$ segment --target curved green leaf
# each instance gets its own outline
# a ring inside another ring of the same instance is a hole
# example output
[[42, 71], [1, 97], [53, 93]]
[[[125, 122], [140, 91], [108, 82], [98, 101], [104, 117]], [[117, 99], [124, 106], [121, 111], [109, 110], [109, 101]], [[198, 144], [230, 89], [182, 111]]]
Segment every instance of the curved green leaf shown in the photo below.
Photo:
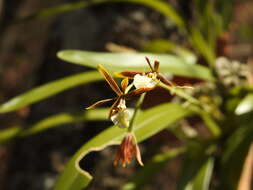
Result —
[[197, 61], [197, 56], [192, 52], [189, 50], [185, 48], [167, 40], [161, 39], [157, 39], [159, 40], [154, 40], [150, 42], [146, 43], [142, 49], [143, 51], [157, 53], [167, 53], [171, 52], [183, 59], [184, 59], [185, 62], [191, 64], [195, 64]]
[[156, 10], [165, 16], [173, 22], [180, 28], [181, 28], [185, 30], [185, 26], [184, 21], [177, 13], [172, 6], [171, 6], [167, 3], [163, 1], [157, 0], [106, 0], [92, 0], [88, 1], [80, 1], [72, 3], [65, 4], [50, 8], [45, 9], [38, 12], [25, 17], [13, 23], [16, 23], [28, 20], [42, 18], [46, 18], [52, 16], [53, 16], [78, 9], [98, 4], [107, 3], [132, 3], [139, 4], [147, 6]]
[[145, 167], [139, 169], [130, 182], [124, 185], [121, 189], [122, 190], [138, 190], [143, 189], [144, 186], [151, 180], [153, 176], [155, 176], [166, 163], [170, 160], [176, 157], [184, 152], [186, 150], [183, 148], [174, 148], [164, 153], [155, 155], [146, 165], [145, 163]]
[[203, 165], [198, 172], [197, 176], [195, 178], [192, 182], [191, 189], [194, 190], [208, 190], [209, 188], [210, 183], [213, 171], [214, 163], [214, 158], [210, 157]]
[[26, 127], [18, 126], [9, 128], [4, 130], [0, 130], [0, 143], [4, 143], [16, 137], [23, 137], [41, 132], [52, 128], [58, 126], [65, 124], [73, 123], [82, 121], [101, 120], [105, 120], [109, 117], [108, 116], [109, 109], [97, 108], [99, 109], [93, 110], [88, 110], [83, 112], [77, 113], [62, 113], [48, 117], [30, 126]]
[[192, 77], [197, 78], [208, 80], [213, 80], [213, 76], [208, 68], [200, 65], [195, 65], [186, 63], [183, 59], [176, 56], [164, 54], [137, 53], [105, 53], [84, 51], [74, 50], [65, 50], [58, 52], [57, 56], [65, 61], [86, 66], [96, 68], [98, 64], [104, 65], [108, 70], [112, 72], [116, 71], [131, 70], [144, 71], [149, 69], [145, 59], [145, 56], [149, 57], [152, 60], [156, 60], [160, 61], [160, 71], [188, 77]]
[[243, 167], [244, 162], [250, 147], [253, 141], [253, 121], [252, 112], [245, 115], [241, 115], [238, 124], [239, 126], [237, 130], [235, 130], [233, 134], [228, 138], [224, 148], [224, 151], [222, 155], [221, 164], [221, 189], [225, 189], [236, 190], [240, 177]]
[[25, 93], [15, 97], [5, 103], [1, 105], [0, 106], [0, 113], [4, 113], [16, 110], [44, 99], [61, 92], [68, 89], [79, 85], [88, 83], [100, 80], [102, 79], [102, 77], [99, 73], [95, 71], [90, 71], [92, 72], [86, 72], [74, 75], [57, 80], [33, 89]]
[[[77, 190], [82, 189], [87, 186], [92, 179], [92, 176], [88, 173], [80, 168], [79, 163], [81, 159], [91, 151], [98, 151], [110, 145], [114, 145], [119, 144], [123, 137], [126, 131], [117, 127], [113, 126], [98, 135], [82, 146], [79, 150], [72, 158], [68, 163], [63, 173], [60, 177], [54, 189], [55, 190], [70, 190], [74, 189]], [[164, 104], [144, 112], [140, 114], [135, 124], [134, 131], [139, 142], [155, 134], [174, 122], [181, 118], [187, 116], [192, 113], [178, 104]], [[166, 117], [169, 115], [171, 117]]]
[[207, 142], [199, 140], [195, 140], [193, 141], [189, 141], [188, 144], [187, 152], [185, 153], [184, 160], [181, 170], [181, 175], [178, 181], [177, 190], [207, 190], [209, 186], [210, 181], [213, 168], [213, 163], [214, 161], [212, 157], [210, 156], [214, 151], [216, 149], [214, 145], [210, 144], [210, 142]]

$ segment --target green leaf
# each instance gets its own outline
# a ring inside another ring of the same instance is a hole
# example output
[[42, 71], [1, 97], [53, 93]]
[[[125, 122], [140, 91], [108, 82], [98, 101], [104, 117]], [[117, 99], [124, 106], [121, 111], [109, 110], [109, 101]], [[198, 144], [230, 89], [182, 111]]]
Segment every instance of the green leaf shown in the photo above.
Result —
[[209, 155], [215, 150], [215, 146], [209, 144], [209, 142], [208, 142], [197, 140], [193, 141], [189, 141], [188, 144], [187, 152], [185, 153], [183, 165], [181, 171], [181, 175], [178, 181], [177, 190], [207, 190], [209, 185], [212, 171], [213, 167], [213, 159]]
[[210, 183], [213, 171], [214, 161], [214, 159], [210, 157], [203, 165], [198, 172], [197, 176], [195, 178], [192, 182], [192, 190], [208, 190], [209, 188]]
[[[114, 126], [112, 126], [95, 137], [88, 142], [84, 144], [68, 163], [63, 173], [60, 177], [54, 189], [55, 190], [77, 190], [81, 189], [85, 187], [89, 184], [93, 177], [88, 173], [80, 168], [79, 163], [89, 152], [94, 151], [98, 151], [110, 145], [114, 145], [119, 144], [123, 137], [126, 132], [127, 131]], [[191, 114], [188, 110], [182, 107], [178, 104], [173, 104], [169, 103], [154, 107], [144, 112], [140, 113], [135, 124], [134, 131], [136, 135], [138, 142], [142, 141], [160, 131], [179, 119], [187, 116]], [[171, 117], [166, 117], [169, 115]]]
[[92, 110], [88, 110], [83, 112], [77, 113], [62, 113], [48, 117], [30, 126], [25, 127], [19, 126], [9, 128], [4, 130], [0, 130], [0, 143], [4, 143], [16, 137], [24, 137], [38, 133], [52, 128], [55, 127], [65, 124], [73, 123], [83, 121], [101, 120], [105, 120], [109, 117], [108, 116], [109, 109], [108, 109], [98, 108], [100, 109]]
[[237, 130], [229, 137], [225, 145], [224, 150], [221, 161], [221, 189], [223, 189], [236, 190], [237, 188], [238, 183], [242, 170], [245, 159], [249, 150], [249, 148], [253, 140], [253, 119], [252, 114], [253, 116], [252, 112], [245, 115], [242, 115], [239, 117], [240, 119], [237, 125], [239, 126]]
[[58, 15], [63, 13], [90, 6], [98, 4], [109, 3], [129, 3], [140, 4], [146, 6], [147, 6], [156, 10], [162, 14], [177, 25], [180, 28], [185, 30], [185, 26], [184, 21], [177, 13], [172, 6], [171, 6], [167, 3], [163, 1], [157, 0], [147, 0], [149, 1], [143, 0], [92, 0], [90, 1], [80, 1], [72, 3], [65, 4], [50, 8], [45, 9], [33, 14], [27, 16], [19, 20], [14, 22], [15, 23], [21, 22], [33, 19], [45, 18]]
[[252, 111], [253, 111], [253, 94], [248, 94], [239, 104], [235, 110], [235, 113], [238, 115], [244, 114], [249, 112]]
[[0, 106], [0, 113], [4, 113], [13, 111], [34, 103], [54, 95], [68, 89], [82, 84], [86, 84], [92, 82], [97, 81], [102, 79], [102, 77], [99, 73], [95, 71], [90, 71], [92, 72], [86, 72], [74, 75], [57, 80], [33, 89], [25, 93], [15, 97], [5, 103], [1, 105]]
[[183, 148], [174, 148], [164, 153], [155, 155], [144, 167], [139, 169], [133, 177], [131, 181], [123, 186], [121, 190], [138, 190], [143, 189], [143, 188], [152, 178], [154, 176], [163, 168], [166, 163], [184, 152], [186, 150]]
[[149, 69], [145, 59], [145, 56], [149, 57], [152, 60], [156, 60], [160, 61], [160, 71], [188, 77], [192, 77], [197, 78], [208, 80], [213, 80], [213, 77], [209, 69], [203, 66], [198, 65], [194, 65], [186, 63], [183, 59], [176, 56], [164, 54], [135, 53], [105, 53], [84, 51], [74, 50], [64, 50], [57, 53], [58, 57], [68, 62], [86, 66], [96, 68], [99, 63], [106, 67], [106, 69], [112, 72], [119, 71], [127, 70], [148, 71]]
[[215, 58], [215, 53], [213, 49], [212, 51], [211, 44], [208, 44], [206, 40], [198, 29], [192, 27], [190, 30], [190, 32], [189, 39], [191, 43], [196, 50], [197, 51], [206, 59], [207, 63], [211, 66], [214, 64]]
[[220, 1], [216, 1], [216, 6], [218, 10], [219, 14], [220, 13], [223, 20], [223, 26], [224, 30], [227, 30], [231, 21], [231, 19], [233, 19], [234, 10], [236, 1], [234, 0], [226, 1], [228, 0], [218, 0]]
[[144, 45], [143, 50], [143, 51], [157, 53], [166, 53], [171, 52], [183, 59], [184, 59], [185, 62], [191, 64], [195, 64], [197, 61], [197, 57], [189, 50], [176, 44], [172, 42], [167, 41], [167, 40], [160, 39], [158, 40], [154, 40]]

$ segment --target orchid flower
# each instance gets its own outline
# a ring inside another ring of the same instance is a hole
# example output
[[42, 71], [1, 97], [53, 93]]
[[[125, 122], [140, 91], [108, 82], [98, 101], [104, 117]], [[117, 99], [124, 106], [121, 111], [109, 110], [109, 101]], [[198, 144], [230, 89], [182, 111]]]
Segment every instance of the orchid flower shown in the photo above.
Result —
[[152, 71], [147, 72], [129, 71], [125, 71], [117, 73], [116, 72], [116, 76], [121, 77], [126, 77], [134, 80], [133, 83], [134, 85], [137, 89], [142, 88], [147, 88], [151, 90], [157, 85], [159, 81], [160, 81], [167, 85], [172, 86], [174, 85], [164, 77], [159, 71], [159, 67], [160, 63], [158, 61], [154, 61], [154, 65], [153, 67], [149, 60], [146, 56], [145, 58], [146, 60], [151, 70]]
[[125, 78], [126, 77], [132, 79], [133, 79], [133, 83], [136, 89], [143, 88], [145, 88], [151, 90], [157, 86], [159, 82], [160, 81], [166, 85], [177, 88], [188, 88], [192, 89], [192, 87], [190, 86], [179, 86], [175, 85], [171, 82], [166, 79], [159, 71], [159, 65], [160, 65], [159, 61], [154, 61], [154, 63], [153, 67], [150, 61], [146, 56], [145, 58], [149, 66], [151, 71], [146, 72], [130, 71], [125, 71], [117, 73], [115, 73], [116, 76]]
[[129, 126], [130, 116], [130, 114], [126, 106], [126, 99], [145, 92], [149, 90], [150, 89], [145, 88], [141, 88], [133, 90], [128, 92], [129, 88], [128, 87], [129, 82], [128, 78], [123, 79], [121, 82], [121, 89], [116, 82], [106, 70], [102, 65], [98, 65], [98, 70], [104, 77], [107, 82], [111, 88], [117, 95], [117, 97], [108, 99], [101, 100], [95, 103], [87, 108], [85, 109], [91, 109], [97, 107], [101, 105], [109, 102], [114, 101], [114, 102], [110, 109], [109, 113], [109, 117], [114, 124], [121, 128], [125, 128]]

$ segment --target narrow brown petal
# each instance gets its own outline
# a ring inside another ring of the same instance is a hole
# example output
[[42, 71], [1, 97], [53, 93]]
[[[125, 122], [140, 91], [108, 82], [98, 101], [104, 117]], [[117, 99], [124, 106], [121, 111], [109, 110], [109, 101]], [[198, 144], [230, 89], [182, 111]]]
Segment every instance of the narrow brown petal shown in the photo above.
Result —
[[152, 66], [148, 57], [145, 57], [146, 60], [152, 72], [154, 72], [154, 70]]
[[122, 95], [123, 93], [120, 89], [116, 82], [111, 76], [105, 69], [102, 65], [98, 65], [98, 69], [99, 71], [104, 77], [107, 82], [113, 90], [118, 96]]
[[159, 63], [160, 65], [159, 61], [155, 61], [154, 64], [154, 71], [157, 72], [158, 72], [159, 68]]
[[141, 94], [149, 91], [153, 89], [154, 88], [138, 88], [140, 89], [136, 89], [131, 91], [125, 95], [126, 98], [130, 98]]
[[138, 146], [136, 143], [136, 154], [135, 152], [136, 156], [135, 154], [136, 158], [136, 159], [141, 166], [144, 166], [143, 161], [142, 163], [141, 154]]
[[90, 109], [95, 108], [99, 106], [104, 104], [113, 100], [113, 98], [109, 99], [107, 99], [101, 100], [97, 102], [86, 108], [86, 109]]
[[157, 78], [163, 83], [169, 86], [175, 86], [163, 76], [160, 74], [158, 74]]
[[118, 97], [111, 107], [110, 108], [109, 114], [108, 118], [110, 119], [113, 113], [113, 112], [116, 108], [120, 102], [120, 101], [122, 97]]
[[122, 90], [124, 93], [126, 89], [129, 83], [129, 82], [128, 78], [126, 78], [122, 80], [121, 83]]
[[126, 77], [131, 79], [134, 78], [135, 75], [138, 74], [142, 74], [142, 72], [134, 71], [125, 71], [121, 72], [118, 72], [114, 73], [115, 76], [119, 78], [126, 78]]

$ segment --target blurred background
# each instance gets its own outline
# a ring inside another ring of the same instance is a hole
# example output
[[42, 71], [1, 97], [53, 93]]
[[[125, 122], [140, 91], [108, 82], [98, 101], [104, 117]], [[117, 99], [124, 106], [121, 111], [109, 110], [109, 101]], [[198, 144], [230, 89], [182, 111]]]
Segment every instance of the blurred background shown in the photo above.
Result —
[[[22, 0], [12, 0], [6, 1], [0, 0], [0, 104], [12, 98], [35, 87], [60, 78], [88, 70], [87, 68], [76, 65], [69, 64], [58, 59], [55, 54], [60, 50], [67, 49], [77, 49], [95, 51], [110, 51], [112, 43], [139, 51], [143, 49], [147, 43], [157, 39], [165, 39], [187, 47], [186, 41], [176, 26], [162, 15], [154, 10], [138, 4], [102, 4], [90, 7], [77, 9], [52, 16], [37, 17], [29, 16], [40, 10], [47, 8], [77, 1], [78, 0]], [[83, 143], [110, 125], [110, 123], [92, 122], [81, 122], [73, 124], [69, 124], [24, 138], [15, 139], [5, 144], [0, 145], [0, 190], [46, 190], [52, 188], [58, 175], [63, 169], [66, 162]], [[105, 83], [94, 83], [74, 88], [59, 94], [28, 107], [23, 108], [17, 111], [0, 115], [0, 130], [13, 126], [27, 126], [48, 116], [61, 112], [78, 112], [95, 101], [107, 97], [113, 96], [113, 92], [109, 89], [97, 90]], [[220, 36], [220, 55], [247, 63], [252, 54], [253, 32], [253, 0], [237, 0], [233, 9], [232, 17], [227, 31]], [[114, 146], [99, 153], [91, 153], [83, 163], [90, 172], [96, 176], [89, 189], [94, 190], [108, 190], [119, 189], [135, 171], [135, 166], [131, 165], [125, 169], [112, 167], [112, 156], [115, 152]], [[175, 188], [175, 182], [178, 176], [181, 158], [180, 157], [168, 163], [148, 185], [145, 190], [157, 189], [164, 190]], [[177, 146], [180, 142], [171, 134], [162, 132], [141, 144], [141, 149], [145, 152], [144, 161], [155, 153], [173, 146]], [[192, 0], [167, 0], [184, 18], [193, 19], [194, 13], [192, 6]], [[162, 95], [161, 103], [171, 98], [160, 92], [154, 92]], [[160, 102], [151, 102], [150, 105], [156, 104]]]

